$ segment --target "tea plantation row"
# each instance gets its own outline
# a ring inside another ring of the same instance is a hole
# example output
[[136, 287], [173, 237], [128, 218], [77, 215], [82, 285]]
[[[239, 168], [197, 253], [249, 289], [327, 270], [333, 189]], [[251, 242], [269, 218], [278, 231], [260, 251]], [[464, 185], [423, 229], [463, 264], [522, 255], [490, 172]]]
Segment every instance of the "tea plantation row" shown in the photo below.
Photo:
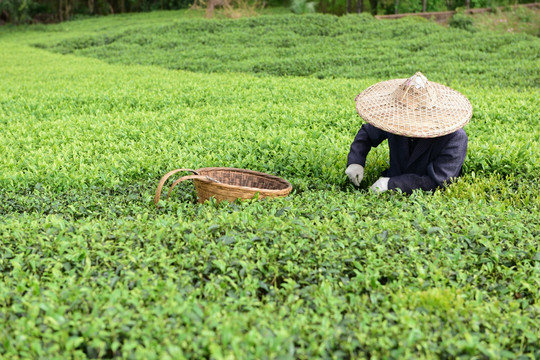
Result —
[[[539, 40], [531, 36], [469, 33], [439, 27], [431, 23], [379, 22], [361, 17], [314, 17], [312, 22], [346, 22], [354, 29], [380, 29], [379, 43], [421, 41], [420, 30], [453, 41], [455, 53], [489, 46], [490, 40], [504, 45], [487, 58], [471, 56], [467, 71], [459, 59], [437, 51], [447, 45], [429, 42], [431, 63], [421, 53], [412, 61], [408, 51], [392, 68], [389, 55], [374, 42], [362, 52], [371, 60], [379, 53], [380, 69], [370, 60], [340, 69], [333, 61], [344, 48], [334, 47], [333, 52], [311, 51], [314, 64], [330, 59], [320, 80], [316, 69], [305, 77], [269, 75], [270, 71], [254, 74], [238, 56], [235, 36], [245, 24], [261, 24], [292, 36], [294, 19], [301, 24], [307, 18], [283, 16], [227, 21], [177, 19], [184, 13], [160, 13], [87, 20], [51, 26], [0, 30], [0, 129], [0, 345], [0, 358], [263, 358], [540, 358], [540, 267], [539, 236], [540, 116], [537, 65]], [[471, 100], [475, 113], [467, 129], [470, 142], [463, 177], [444, 191], [406, 196], [398, 193], [372, 194], [366, 190], [388, 163], [384, 145], [369, 155], [363, 189], [352, 188], [343, 172], [350, 143], [361, 123], [352, 104], [355, 94], [385, 77], [405, 77], [419, 69], [435, 80], [451, 83]], [[295, 190], [284, 200], [196, 205], [192, 184], [177, 187], [171, 200], [155, 207], [152, 200], [159, 177], [174, 167], [236, 166], [277, 174], [291, 181]], [[213, 34], [196, 29], [219, 27], [224, 38], [212, 48], [230, 60], [215, 62], [208, 48], [190, 43], [162, 52], [154, 45], [173, 35], [163, 29], [177, 29], [179, 39]], [[288, 57], [271, 56], [270, 39], [245, 43], [260, 47], [261, 67], [275, 60], [294, 69], [295, 46]], [[107, 34], [119, 37], [107, 46], [87, 46], [74, 50], [83, 39], [100, 39]], [[321, 47], [331, 45], [330, 37], [309, 35]], [[127, 34], [148, 38], [148, 42], [134, 46]], [[182, 60], [198, 72], [173, 70]], [[126, 58], [111, 47], [123, 44]], [[470, 44], [461, 47], [460, 36], [470, 37]]]
[[98, 58], [112, 63], [156, 65], [170, 69], [210, 72], [226, 72], [235, 71], [282, 76], [314, 76], [318, 78], [336, 77], [385, 79], [400, 74], [403, 78], [421, 69], [434, 80], [451, 85], [456, 84], [486, 86], [538, 87], [540, 83], [539, 66], [540, 43], [537, 38], [524, 34], [506, 34], [487, 32], [470, 32], [463, 30], [445, 28], [421, 18], [409, 18], [391, 22], [379, 21], [367, 14], [338, 17], [318, 14], [306, 16], [271, 16], [241, 19], [236, 21], [193, 19], [176, 20], [168, 24], [150, 25], [144, 28], [112, 29], [55, 42], [38, 42], [37, 45], [62, 53], [71, 53]]

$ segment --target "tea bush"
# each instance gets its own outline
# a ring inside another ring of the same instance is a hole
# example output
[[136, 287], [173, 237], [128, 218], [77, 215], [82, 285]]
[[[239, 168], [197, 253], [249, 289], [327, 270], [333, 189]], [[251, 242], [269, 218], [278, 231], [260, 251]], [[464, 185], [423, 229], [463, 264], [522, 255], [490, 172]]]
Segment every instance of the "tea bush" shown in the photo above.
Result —
[[472, 17], [464, 15], [465, 14], [457, 12], [449, 21], [449, 26], [456, 28], [472, 31], [474, 31], [474, 22], [472, 18]]
[[[540, 357], [540, 295], [539, 208], [540, 142], [537, 72], [539, 39], [521, 35], [499, 35], [440, 28], [428, 22], [378, 22], [365, 17], [315, 17], [303, 35], [294, 35], [305, 17], [273, 16], [234, 21], [188, 20], [177, 12], [76, 21], [59, 25], [0, 30], [0, 130], [0, 357], [9, 358], [383, 358], [457, 358], [532, 359]], [[445, 190], [408, 196], [398, 193], [372, 194], [366, 190], [387, 164], [387, 151], [382, 145], [370, 154], [361, 190], [351, 187], [343, 173], [349, 146], [361, 123], [352, 104], [356, 94], [375, 82], [390, 77], [404, 76], [421, 69], [431, 79], [449, 82], [470, 99], [475, 113], [467, 128], [470, 144], [462, 178]], [[295, 188], [289, 197], [277, 200], [197, 204], [192, 184], [183, 184], [157, 208], [152, 201], [158, 178], [174, 167], [239, 166], [288, 178]], [[238, 46], [245, 24], [254, 24], [254, 34], [244, 30], [245, 51], [259, 57], [261, 69], [274, 60], [283, 72], [243, 70]], [[350, 23], [350, 29], [378, 35], [369, 47], [362, 36], [331, 41], [326, 24], [332, 22]], [[280, 36], [252, 37], [265, 26], [271, 34], [281, 27], [284, 41], [291, 36], [291, 51], [283, 58], [270, 56], [271, 42]], [[158, 46], [174, 38], [166, 29], [175, 29], [177, 42], [198, 38], [214, 45], [205, 47], [187, 42], [161, 53]], [[367, 60], [349, 66], [339, 44], [346, 39]], [[304, 35], [324, 49], [301, 58]], [[411, 44], [424, 44], [427, 56], [410, 59]], [[313, 69], [303, 77], [294, 76], [302, 61]], [[435, 38], [455, 43], [444, 53]], [[378, 43], [396, 44], [395, 35], [401, 38], [401, 47], [380, 48]], [[171, 64], [180, 64], [195, 71], [175, 70]], [[325, 76], [318, 77], [318, 66], [324, 68]], [[226, 60], [216, 64], [215, 54]], [[340, 55], [344, 66], [335, 66]]]
[[387, 78], [394, 76], [407, 77], [421, 69], [433, 79], [450, 85], [461, 84], [485, 86], [538, 87], [540, 83], [539, 64], [540, 42], [525, 34], [473, 33], [459, 29], [448, 29], [427, 21], [410, 18], [389, 22], [381, 22], [366, 14], [340, 17], [314, 14], [303, 16], [256, 17], [232, 21], [197, 19], [180, 19], [165, 25], [159, 24], [125, 30], [121, 28], [77, 36], [60, 41], [36, 42], [41, 46], [62, 53], [70, 53], [98, 58], [111, 63], [153, 65], [167, 68], [203, 72], [244, 72], [282, 76], [312, 76], [318, 78]]

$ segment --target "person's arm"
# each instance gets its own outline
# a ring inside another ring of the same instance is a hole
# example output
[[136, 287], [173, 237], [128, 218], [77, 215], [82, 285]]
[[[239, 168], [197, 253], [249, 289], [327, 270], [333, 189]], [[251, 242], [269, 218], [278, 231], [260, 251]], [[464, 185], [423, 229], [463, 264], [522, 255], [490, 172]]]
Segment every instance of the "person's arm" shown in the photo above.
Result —
[[412, 193], [413, 190], [418, 189], [429, 191], [443, 186], [454, 178], [459, 176], [466, 156], [468, 139], [465, 131], [461, 130], [455, 133], [449, 138], [439, 154], [427, 167], [427, 175], [421, 176], [414, 174], [407, 174], [391, 177], [388, 182], [388, 189], [400, 189], [406, 193]]
[[363, 124], [351, 145], [347, 160], [347, 166], [353, 164], [357, 164], [363, 167], [365, 166], [367, 156], [372, 147], [378, 146], [381, 142], [387, 138], [387, 133], [369, 124]]

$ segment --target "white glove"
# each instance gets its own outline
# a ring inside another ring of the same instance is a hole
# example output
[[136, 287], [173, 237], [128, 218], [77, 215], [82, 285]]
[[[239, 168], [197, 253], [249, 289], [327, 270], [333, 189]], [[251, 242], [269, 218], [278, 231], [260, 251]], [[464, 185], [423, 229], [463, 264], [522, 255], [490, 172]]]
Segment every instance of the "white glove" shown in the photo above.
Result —
[[364, 172], [364, 167], [358, 164], [352, 164], [347, 167], [347, 168], [345, 172], [348, 177], [353, 184], [360, 187], [360, 183], [363, 178]]
[[390, 178], [388, 177], [381, 177], [369, 188], [373, 191], [377, 193], [381, 193], [388, 190], [388, 183]]

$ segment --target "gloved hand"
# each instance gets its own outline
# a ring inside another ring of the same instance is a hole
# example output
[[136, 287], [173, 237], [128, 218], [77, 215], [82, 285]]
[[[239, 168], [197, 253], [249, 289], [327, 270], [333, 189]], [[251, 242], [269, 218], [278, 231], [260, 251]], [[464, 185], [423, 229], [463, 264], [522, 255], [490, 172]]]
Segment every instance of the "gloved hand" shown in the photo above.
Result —
[[360, 183], [363, 178], [364, 172], [364, 167], [358, 164], [352, 164], [347, 167], [347, 168], [345, 172], [348, 177], [353, 184], [360, 187]]
[[373, 191], [377, 193], [381, 193], [388, 190], [388, 183], [390, 178], [388, 177], [381, 177], [369, 188]]

